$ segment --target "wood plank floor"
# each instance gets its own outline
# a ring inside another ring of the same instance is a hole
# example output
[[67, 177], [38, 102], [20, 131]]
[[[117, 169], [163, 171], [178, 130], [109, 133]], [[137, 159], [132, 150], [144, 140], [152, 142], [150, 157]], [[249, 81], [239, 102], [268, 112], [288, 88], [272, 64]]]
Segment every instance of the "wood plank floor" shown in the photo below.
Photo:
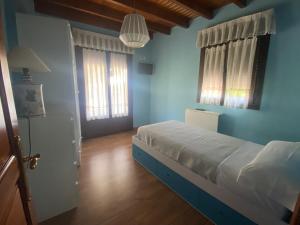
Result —
[[133, 159], [131, 155], [131, 138], [135, 131], [131, 131], [118, 134], [87, 140], [83, 142], [82, 162], [80, 169], [80, 199], [78, 208], [44, 222], [40, 225], [213, 225], [207, 219], [196, 211], [136, 162]]

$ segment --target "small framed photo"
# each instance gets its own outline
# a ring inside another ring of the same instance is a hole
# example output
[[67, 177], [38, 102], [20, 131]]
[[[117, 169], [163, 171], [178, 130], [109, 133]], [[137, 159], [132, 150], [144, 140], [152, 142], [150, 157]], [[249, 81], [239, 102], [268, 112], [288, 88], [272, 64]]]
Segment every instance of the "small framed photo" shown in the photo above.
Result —
[[16, 106], [17, 113], [19, 117], [28, 117], [41, 116], [45, 116], [45, 110], [43, 96], [43, 86], [42, 84], [26, 83], [24, 84], [18, 84], [14, 85], [14, 94]]

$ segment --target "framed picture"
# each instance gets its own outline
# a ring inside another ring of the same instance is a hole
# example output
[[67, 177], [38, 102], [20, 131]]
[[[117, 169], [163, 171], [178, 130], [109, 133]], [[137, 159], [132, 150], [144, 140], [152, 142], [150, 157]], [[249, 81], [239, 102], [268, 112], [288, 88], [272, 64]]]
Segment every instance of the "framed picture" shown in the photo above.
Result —
[[19, 117], [25, 117], [44, 116], [45, 114], [45, 110], [43, 96], [43, 88], [42, 84], [26, 83], [22, 84], [16, 84], [14, 87], [14, 92], [16, 107], [17, 113]]

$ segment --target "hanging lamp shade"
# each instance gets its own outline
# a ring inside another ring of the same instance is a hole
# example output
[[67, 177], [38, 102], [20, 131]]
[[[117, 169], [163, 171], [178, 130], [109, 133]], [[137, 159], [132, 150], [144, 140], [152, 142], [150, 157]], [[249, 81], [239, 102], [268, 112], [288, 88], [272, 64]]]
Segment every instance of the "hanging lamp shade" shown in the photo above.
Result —
[[145, 46], [145, 45], [150, 39], [144, 16], [134, 13], [133, 14], [129, 14], [125, 16], [121, 29], [119, 37], [122, 42], [127, 46], [133, 48], [140, 48]]

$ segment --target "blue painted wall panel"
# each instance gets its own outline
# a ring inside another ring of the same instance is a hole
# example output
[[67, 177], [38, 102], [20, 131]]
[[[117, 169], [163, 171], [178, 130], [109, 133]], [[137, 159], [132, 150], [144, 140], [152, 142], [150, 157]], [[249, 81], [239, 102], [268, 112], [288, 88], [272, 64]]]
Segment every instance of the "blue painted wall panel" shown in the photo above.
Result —
[[[134, 128], [149, 123], [150, 119], [150, 76], [138, 73], [137, 68], [138, 62], [144, 62], [151, 63], [151, 43], [147, 43], [146, 47], [136, 50], [136, 53], [133, 57], [133, 121]], [[12, 48], [18, 44], [17, 36], [16, 23], [16, 12], [21, 12], [29, 14], [35, 14], [32, 0], [1, 0], [1, 4], [5, 26], [6, 40], [6, 46], [8, 50]], [[70, 21], [72, 27], [75, 27], [109, 35], [117, 36], [117, 32], [88, 25], [72, 21]]]
[[[300, 122], [299, 118], [300, 108], [299, 98], [300, 94], [300, 65], [299, 57], [300, 47], [299, 43], [300, 31], [300, 0], [253, 0], [248, 2], [248, 6], [242, 9], [232, 4], [220, 9], [212, 21], [201, 18], [196, 19], [188, 29], [177, 27], [173, 29], [171, 36], [159, 34], [155, 36], [152, 46], [152, 58], [156, 68], [154, 75], [151, 79], [150, 118], [151, 123], [172, 119], [184, 121], [184, 111], [186, 107], [202, 108], [223, 113], [221, 118], [219, 130], [223, 133], [263, 144], [274, 139], [300, 141]], [[196, 48], [195, 43], [198, 30], [235, 18], [264, 10], [269, 8], [274, 8], [277, 22], [277, 34], [272, 36], [270, 45], [261, 110], [230, 109], [220, 106], [201, 105], [196, 103], [200, 54], [200, 49]]]

